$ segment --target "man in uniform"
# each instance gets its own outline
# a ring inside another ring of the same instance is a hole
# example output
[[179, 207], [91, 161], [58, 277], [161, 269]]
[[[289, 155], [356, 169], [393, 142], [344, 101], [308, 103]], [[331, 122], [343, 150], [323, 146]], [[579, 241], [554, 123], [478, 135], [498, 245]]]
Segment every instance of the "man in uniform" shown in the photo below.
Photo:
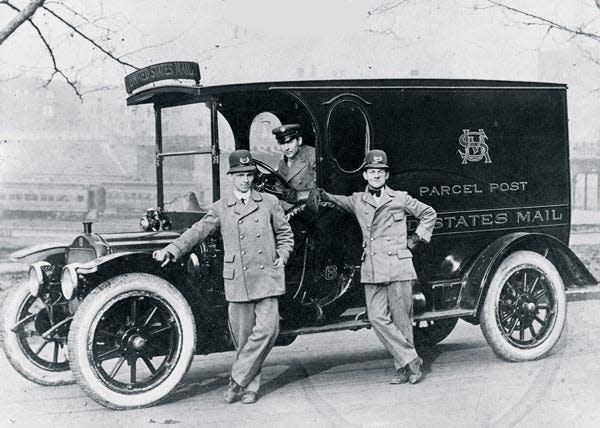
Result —
[[292, 189], [284, 190], [284, 195], [283, 199], [292, 205], [300, 199], [306, 199], [308, 195], [308, 190], [316, 187], [316, 164], [315, 147], [304, 145], [300, 133], [302, 127], [298, 124], [287, 124], [275, 128], [271, 131], [276, 137], [279, 148], [282, 153], [282, 157], [279, 162], [276, 171], [284, 178]]
[[249, 151], [239, 150], [230, 153], [228, 174], [234, 187], [231, 192], [211, 205], [206, 215], [172, 243], [161, 250], [154, 251], [153, 258], [163, 266], [178, 260], [196, 245], [204, 240], [214, 231], [220, 229], [224, 248], [224, 261], [223, 274], [226, 299], [228, 303], [229, 324], [236, 349], [236, 359], [233, 365], [229, 384], [224, 393], [225, 401], [232, 403], [241, 397], [243, 403], [250, 404], [256, 401], [260, 383], [261, 366], [279, 334], [278, 296], [285, 294], [285, 280], [284, 267], [293, 248], [293, 233], [278, 199], [271, 195], [259, 193], [252, 188], [256, 167]]
[[[321, 201], [331, 202], [341, 209], [354, 214], [361, 228], [363, 237], [363, 250], [360, 282], [364, 283], [368, 317], [378, 337], [394, 358], [395, 373], [390, 383], [397, 384], [409, 382], [413, 384], [419, 381], [422, 376], [421, 370], [422, 360], [418, 356], [413, 344], [412, 303], [412, 284], [417, 278], [413, 264], [411, 251], [422, 241], [429, 242], [435, 224], [436, 214], [433, 208], [413, 198], [405, 192], [393, 190], [385, 185], [389, 175], [386, 153], [380, 150], [371, 150], [366, 154], [363, 178], [368, 182], [365, 192], [357, 192], [349, 196], [331, 195], [321, 189], [312, 190], [308, 204], [316, 211]], [[419, 223], [415, 233], [407, 237], [406, 213], [418, 218]]]

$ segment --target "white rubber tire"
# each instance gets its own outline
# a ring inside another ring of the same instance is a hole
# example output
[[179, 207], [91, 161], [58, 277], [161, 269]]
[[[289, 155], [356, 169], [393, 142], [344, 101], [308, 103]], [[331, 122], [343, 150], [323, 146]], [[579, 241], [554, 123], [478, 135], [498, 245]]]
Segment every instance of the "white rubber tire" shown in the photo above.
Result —
[[[525, 361], [538, 359], [543, 357], [553, 348], [560, 338], [566, 322], [567, 306], [566, 295], [563, 280], [554, 265], [540, 254], [530, 251], [516, 251], [504, 259], [494, 274], [489, 287], [480, 315], [480, 326], [484, 336], [496, 355], [503, 359], [510, 361]], [[554, 317], [545, 338], [534, 347], [522, 348], [510, 343], [500, 329], [497, 311], [500, 294], [505, 284], [514, 273], [523, 269], [534, 269], [542, 275], [548, 284], [554, 300]]]
[[65, 370], [57, 371], [48, 370], [33, 362], [19, 343], [18, 335], [11, 330], [19, 320], [23, 306], [28, 300], [33, 298], [29, 292], [28, 286], [26, 282], [21, 282], [13, 287], [7, 296], [1, 310], [0, 327], [0, 339], [2, 347], [9, 362], [13, 367], [18, 372], [27, 379], [39, 385], [50, 386], [66, 385], [75, 383], [75, 379], [68, 365]]
[[[103, 406], [115, 409], [131, 409], [151, 406], [168, 396], [176, 387], [188, 370], [194, 356], [196, 335], [194, 318], [189, 305], [180, 292], [167, 281], [154, 275], [139, 273], [119, 275], [101, 284], [86, 297], [76, 313], [72, 323], [69, 335], [69, 355], [73, 372], [82, 389], [95, 401]], [[96, 326], [103, 315], [114, 305], [125, 299], [137, 296], [151, 297], [170, 309], [171, 314], [176, 320], [180, 340], [173, 367], [165, 378], [161, 379], [157, 385], [137, 393], [123, 393], [112, 388], [99, 376], [93, 367], [94, 363], [91, 359], [91, 347]]]

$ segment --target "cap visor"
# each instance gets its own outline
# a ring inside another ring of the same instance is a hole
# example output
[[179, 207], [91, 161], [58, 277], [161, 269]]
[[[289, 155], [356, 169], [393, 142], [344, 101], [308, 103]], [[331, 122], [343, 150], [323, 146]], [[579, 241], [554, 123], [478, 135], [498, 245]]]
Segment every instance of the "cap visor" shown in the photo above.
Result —
[[247, 172], [254, 171], [257, 169], [255, 165], [249, 165], [245, 166], [240, 166], [234, 167], [229, 169], [228, 174], [238, 172]]
[[376, 164], [367, 164], [362, 168], [365, 169], [369, 169], [367, 168], [376, 169], [389, 169], [389, 166], [385, 164], [378, 163]]

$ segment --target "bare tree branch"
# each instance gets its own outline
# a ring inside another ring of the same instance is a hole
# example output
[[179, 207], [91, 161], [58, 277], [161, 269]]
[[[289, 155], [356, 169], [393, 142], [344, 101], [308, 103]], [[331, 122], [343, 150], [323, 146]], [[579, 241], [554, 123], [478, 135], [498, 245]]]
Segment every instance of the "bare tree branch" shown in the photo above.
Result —
[[72, 30], [81, 37], [86, 40], [115, 62], [132, 68], [138, 70], [139, 67], [127, 62], [116, 56], [112, 53], [99, 44], [92, 38], [85, 34], [76, 27], [50, 8], [43, 6], [43, 8], [65, 25]]
[[[573, 35], [573, 37], [584, 37], [600, 43], [600, 35], [582, 30], [584, 26], [572, 27], [559, 23], [555, 21], [538, 15], [515, 8], [494, 0], [488, 0], [486, 1], [494, 7], [498, 7], [519, 15], [530, 18], [538, 22], [526, 23], [522, 23], [526, 25], [544, 25], [548, 27], [548, 31], [555, 29], [569, 33]], [[596, 0], [596, 5], [599, 7], [600, 0]]]
[[[38, 8], [42, 7], [45, 1], [46, 0], [33, 0], [24, 8], [11, 20], [7, 26], [0, 30], [0, 45], [18, 28], [34, 14]], [[7, 5], [12, 8], [18, 10], [8, 1], [3, 1], [2, 3]]]
[[402, 0], [392, 3], [385, 4], [383, 5], [375, 8], [368, 11], [368, 15], [375, 15], [385, 13], [408, 2], [410, 0]]
[[46, 39], [37, 25], [30, 19], [29, 21], [36, 31], [44, 44], [53, 64], [53, 72], [47, 81], [43, 85], [43, 87], [47, 87], [50, 84], [54, 77], [57, 74], [64, 78], [67, 83], [73, 90], [80, 100], [83, 101], [82, 95], [80, 92], [76, 81], [70, 80], [68, 76], [64, 72], [58, 68], [56, 60], [52, 49], [49, 43]]

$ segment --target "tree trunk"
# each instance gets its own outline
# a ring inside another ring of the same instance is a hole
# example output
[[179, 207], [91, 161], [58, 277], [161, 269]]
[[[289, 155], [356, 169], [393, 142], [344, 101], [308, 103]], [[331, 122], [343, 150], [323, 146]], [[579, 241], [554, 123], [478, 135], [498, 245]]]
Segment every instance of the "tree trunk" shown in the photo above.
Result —
[[0, 45], [19, 27], [27, 20], [31, 18], [37, 9], [42, 6], [45, 0], [32, 0], [27, 6], [20, 11], [14, 19], [12, 19], [6, 27], [0, 30]]

